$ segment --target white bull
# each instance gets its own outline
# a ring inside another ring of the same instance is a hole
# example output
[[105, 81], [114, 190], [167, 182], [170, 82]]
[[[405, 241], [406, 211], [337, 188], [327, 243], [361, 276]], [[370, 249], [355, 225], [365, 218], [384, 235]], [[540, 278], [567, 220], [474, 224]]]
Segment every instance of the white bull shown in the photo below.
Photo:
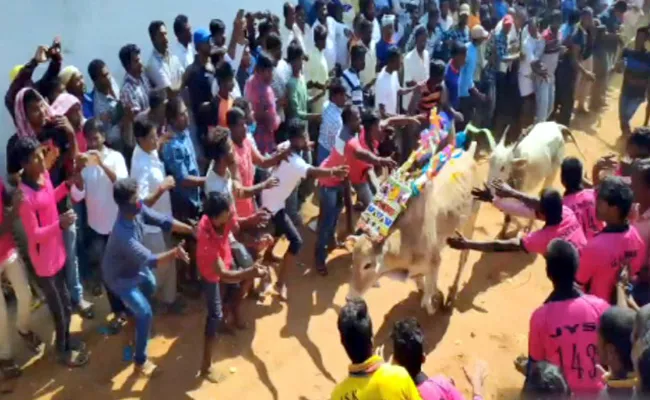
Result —
[[[492, 150], [489, 163], [488, 182], [497, 179], [510, 182], [515, 189], [525, 192], [531, 192], [542, 184], [543, 188], [551, 186], [559, 170], [565, 154], [565, 136], [574, 142], [583, 159], [585, 158], [570, 130], [566, 127], [555, 122], [550, 121], [535, 124], [529, 132], [520, 138], [516, 143], [506, 146], [505, 141], [506, 133], [503, 134], [498, 144], [490, 143]], [[505, 234], [511, 217], [506, 216], [500, 236]]]
[[[348, 299], [361, 296], [383, 275], [398, 274], [415, 279], [418, 288], [422, 293], [421, 304], [429, 314], [433, 314], [438, 305], [442, 304], [442, 294], [437, 287], [437, 283], [442, 250], [446, 245], [446, 241], [457, 230], [466, 225], [465, 234], [471, 237], [478, 206], [473, 200], [471, 191], [477, 182], [477, 168], [474, 156], [476, 149], [476, 142], [472, 142], [470, 148], [459, 158], [447, 163], [436, 178], [426, 184], [420, 195], [411, 201], [393, 230], [382, 244], [373, 244], [366, 235], [353, 236], [349, 238], [354, 241], [352, 274]], [[451, 305], [456, 295], [459, 277], [466, 262], [467, 252], [461, 254], [461, 259], [454, 284], [450, 289], [447, 305]], [[436, 305], [431, 299], [436, 295]]]

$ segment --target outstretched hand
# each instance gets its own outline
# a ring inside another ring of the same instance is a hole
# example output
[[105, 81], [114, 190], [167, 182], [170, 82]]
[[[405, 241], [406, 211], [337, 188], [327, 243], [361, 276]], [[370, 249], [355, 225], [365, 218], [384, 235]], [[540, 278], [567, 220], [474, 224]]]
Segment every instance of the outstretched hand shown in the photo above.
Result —
[[459, 250], [463, 250], [467, 248], [468, 246], [468, 242], [466, 238], [458, 231], [456, 231], [454, 236], [447, 239], [447, 243], [451, 248]]
[[515, 192], [513, 188], [505, 182], [499, 179], [498, 180], [494, 180], [490, 182], [490, 186], [494, 191], [494, 195], [499, 197], [504, 198], [512, 197], [514, 192]]
[[477, 200], [490, 203], [493, 201], [493, 197], [494, 197], [490, 189], [486, 183], [484, 183], [483, 188], [473, 188], [471, 192], [471, 193]]

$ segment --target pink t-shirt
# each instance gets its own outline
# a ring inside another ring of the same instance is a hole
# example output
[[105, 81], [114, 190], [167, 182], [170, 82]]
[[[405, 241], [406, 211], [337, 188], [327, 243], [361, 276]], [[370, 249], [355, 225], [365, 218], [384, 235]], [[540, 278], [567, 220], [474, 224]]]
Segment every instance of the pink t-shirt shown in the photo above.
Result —
[[[0, 264], [6, 260], [16, 251], [16, 247], [11, 231], [9, 231], [4, 234], [0, 236]], [[3, 199], [6, 188], [0, 178], [0, 226], [4, 221], [5, 216], [3, 211], [5, 206]]]
[[[245, 138], [242, 143], [243, 146], [233, 145], [235, 156], [235, 158], [243, 187], [251, 187], [254, 183], [254, 167], [252, 157], [252, 144], [249, 138]], [[255, 213], [255, 207], [252, 196], [251, 198], [237, 198], [235, 201], [235, 207], [239, 218], [246, 218]]]
[[24, 183], [19, 184], [24, 194], [19, 213], [23, 223], [28, 243], [28, 252], [36, 273], [39, 277], [51, 277], [63, 268], [66, 256], [62, 232], [59, 223], [59, 215], [57, 207], [57, 203], [67, 195], [69, 190], [65, 182], [54, 189], [48, 172], [45, 171], [45, 185], [37, 191]]
[[637, 275], [645, 261], [646, 245], [635, 227], [631, 226], [624, 232], [610, 232], [604, 231], [593, 237], [582, 250], [579, 269], [575, 280], [583, 285], [591, 282], [589, 293], [607, 301], [611, 301], [620, 270], [626, 262], [630, 267], [630, 276]]
[[586, 243], [586, 239], [581, 227], [574, 213], [567, 207], [563, 205], [562, 220], [560, 224], [552, 226], [547, 226], [529, 234], [522, 239], [522, 243], [525, 250], [531, 253], [545, 254], [548, 244], [554, 239], [558, 238], [563, 239], [571, 243], [580, 251]]
[[572, 392], [577, 393], [597, 392], [605, 386], [601, 379], [601, 375], [597, 367], [599, 360], [596, 346], [598, 338], [597, 330], [600, 316], [611, 306], [605, 301], [592, 295], [584, 295], [577, 298], [560, 301], [551, 301], [536, 309], [530, 318], [529, 346], [529, 357], [536, 361], [546, 361], [560, 367]]
[[423, 400], [464, 400], [464, 397], [454, 385], [450, 379], [444, 376], [437, 376], [428, 379], [420, 384], [417, 388]]
[[589, 239], [604, 228], [605, 224], [596, 218], [596, 194], [594, 189], [585, 189], [579, 192], [564, 196], [563, 200], [563, 204], [571, 209], [574, 213], [580, 224], [587, 239]]

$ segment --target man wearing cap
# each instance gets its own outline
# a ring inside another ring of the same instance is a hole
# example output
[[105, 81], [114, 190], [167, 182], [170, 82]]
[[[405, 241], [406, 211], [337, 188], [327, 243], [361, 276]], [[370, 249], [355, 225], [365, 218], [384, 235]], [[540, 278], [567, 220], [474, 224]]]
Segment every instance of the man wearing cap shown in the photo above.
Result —
[[388, 50], [395, 45], [393, 41], [394, 29], [395, 15], [387, 14], [382, 17], [381, 24], [382, 28], [381, 33], [381, 40], [378, 41], [376, 45], [377, 67], [379, 69], [383, 68], [387, 64], [388, 58]]
[[442, 56], [444, 61], [448, 61], [450, 56], [449, 52], [453, 42], [457, 42], [466, 45], [470, 43], [470, 31], [467, 24], [470, 13], [470, 8], [468, 4], [462, 4], [459, 9], [458, 23], [447, 31], [443, 36], [443, 47]]
[[461, 68], [459, 82], [460, 111], [464, 117], [464, 122], [461, 127], [472, 120], [477, 100], [484, 102], [487, 98], [484, 94], [480, 92], [476, 86], [475, 81], [476, 71], [479, 67], [482, 60], [480, 48], [482, 44], [489, 36], [488, 32], [480, 24], [475, 26], [471, 30], [471, 42], [467, 47], [467, 52], [465, 65]]
[[199, 110], [202, 104], [210, 102], [213, 97], [212, 92], [212, 86], [215, 79], [214, 73], [215, 69], [210, 60], [211, 45], [210, 42], [210, 32], [206, 29], [201, 28], [195, 30], [193, 34], [193, 40], [196, 51], [196, 55], [194, 61], [188, 68], [185, 78], [185, 84], [188, 89], [190, 108], [197, 126], [199, 141], [206, 132], [207, 127], [206, 123], [199, 118]]

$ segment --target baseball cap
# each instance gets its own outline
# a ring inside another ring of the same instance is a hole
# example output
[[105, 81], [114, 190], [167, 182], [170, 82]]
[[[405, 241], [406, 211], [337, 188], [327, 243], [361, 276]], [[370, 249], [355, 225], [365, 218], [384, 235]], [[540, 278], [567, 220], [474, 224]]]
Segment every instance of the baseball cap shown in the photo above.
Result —
[[481, 24], [473, 26], [470, 33], [472, 39], [482, 39], [486, 38], [490, 35], [489, 34]]
[[196, 45], [209, 42], [211, 35], [209, 31], [205, 29], [201, 28], [194, 31], [193, 36], [193, 41], [195, 45]]
[[461, 5], [459, 9], [459, 15], [465, 15], [469, 16], [470, 14], [470, 6], [467, 4], [465, 3]]

